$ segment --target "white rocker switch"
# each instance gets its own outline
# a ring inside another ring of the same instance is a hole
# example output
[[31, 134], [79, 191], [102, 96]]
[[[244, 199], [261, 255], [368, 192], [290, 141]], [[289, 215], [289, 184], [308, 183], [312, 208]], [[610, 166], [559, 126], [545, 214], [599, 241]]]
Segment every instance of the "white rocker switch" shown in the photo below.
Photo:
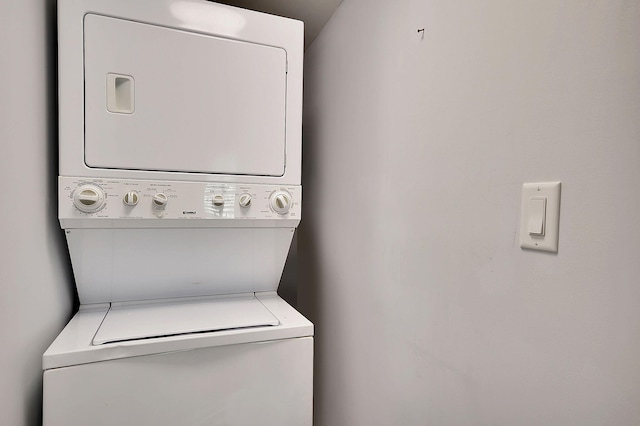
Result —
[[560, 201], [561, 182], [545, 182], [543, 183], [525, 183], [522, 188], [520, 234], [520, 246], [524, 249], [537, 250], [557, 253], [558, 248]]
[[546, 197], [531, 197], [529, 203], [529, 213], [528, 230], [530, 235], [535, 236], [544, 236], [545, 232], [546, 210]]

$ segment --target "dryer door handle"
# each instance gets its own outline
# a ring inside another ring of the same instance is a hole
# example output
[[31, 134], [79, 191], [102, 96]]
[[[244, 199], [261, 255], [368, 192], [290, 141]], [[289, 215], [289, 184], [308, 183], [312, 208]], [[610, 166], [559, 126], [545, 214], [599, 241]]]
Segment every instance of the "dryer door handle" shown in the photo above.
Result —
[[112, 113], [131, 114], [134, 112], [134, 80], [132, 76], [126, 75], [109, 73], [106, 77], [106, 82], [107, 110]]

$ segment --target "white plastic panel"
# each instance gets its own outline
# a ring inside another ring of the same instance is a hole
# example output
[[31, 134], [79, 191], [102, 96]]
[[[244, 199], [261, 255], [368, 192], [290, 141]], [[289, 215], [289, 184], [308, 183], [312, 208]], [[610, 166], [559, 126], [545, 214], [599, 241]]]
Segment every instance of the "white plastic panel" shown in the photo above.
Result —
[[205, 348], [120, 359], [48, 370], [44, 374], [43, 426], [127, 425], [213, 425], [236, 426], [255, 425], [308, 426], [312, 425], [313, 349], [313, 337], [291, 339]]
[[[72, 177], [59, 177], [59, 218], [63, 228], [164, 227], [297, 227], [301, 216], [302, 191], [300, 186], [292, 186], [198, 182], [154, 181], [123, 179], [92, 179]], [[94, 190], [99, 192], [104, 203], [94, 211], [88, 212], [79, 210], [74, 203], [74, 197], [85, 185], [90, 185]], [[272, 210], [270, 201], [274, 194], [284, 191], [290, 196], [291, 202], [290, 209], [284, 214]], [[153, 199], [155, 194], [164, 194], [167, 199], [166, 205], [159, 209], [154, 206]], [[133, 193], [137, 203], [127, 205], [124, 198]], [[240, 199], [242, 195], [250, 197], [250, 205], [240, 206]], [[218, 196], [222, 197], [222, 205], [215, 205], [213, 199]]]
[[293, 234], [294, 228], [176, 228], [106, 229], [73, 229], [65, 231], [79, 297], [81, 304], [142, 300], [267, 291], [273, 291], [277, 289]]
[[193, 298], [180, 301], [175, 300], [143, 303], [124, 303], [112, 305], [93, 340], [93, 345], [156, 337], [263, 326], [278, 326], [278, 321], [254, 295], [219, 298]]
[[[282, 176], [285, 171], [285, 136], [287, 52], [282, 48], [240, 41], [92, 14], [84, 17], [85, 121], [85, 161], [88, 166], [97, 168], [241, 175]], [[116, 85], [121, 79], [122, 89], [119, 93]]]

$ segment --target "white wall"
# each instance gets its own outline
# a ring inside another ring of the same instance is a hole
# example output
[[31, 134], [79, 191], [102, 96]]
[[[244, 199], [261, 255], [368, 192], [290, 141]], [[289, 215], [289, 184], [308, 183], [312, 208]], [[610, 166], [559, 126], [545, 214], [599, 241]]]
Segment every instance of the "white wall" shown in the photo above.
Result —
[[2, 344], [0, 355], [0, 422], [4, 425], [41, 425], [42, 376], [41, 356], [71, 315], [73, 288], [63, 235], [57, 223], [57, 199], [55, 179], [57, 173], [55, 73], [55, 3], [48, 0], [33, 1], [0, 1], [1, 96], [0, 101], [0, 192], [3, 204], [0, 210], [0, 254], [2, 258], [0, 272], [0, 336]]
[[[636, 0], [485, 0], [345, 0], [306, 53], [304, 144], [305, 215], [299, 235], [300, 307], [316, 324], [316, 385], [315, 404], [317, 425], [640, 425], [640, 3]], [[560, 242], [558, 255], [521, 250], [517, 239], [521, 183], [562, 180]], [[425, 28], [423, 40], [416, 29]]]

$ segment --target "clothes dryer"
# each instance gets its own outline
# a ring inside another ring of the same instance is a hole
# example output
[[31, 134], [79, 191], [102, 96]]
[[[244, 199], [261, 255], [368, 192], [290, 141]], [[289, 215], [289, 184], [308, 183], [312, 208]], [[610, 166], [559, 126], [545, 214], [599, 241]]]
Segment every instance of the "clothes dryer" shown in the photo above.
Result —
[[236, 425], [255, 424], [304, 425], [312, 422], [313, 325], [275, 294], [293, 235], [300, 221], [302, 192], [300, 179], [303, 31], [302, 22], [198, 0], [60, 0], [58, 4], [60, 169], [58, 216], [65, 232], [81, 308], [44, 355], [44, 425], [128, 424], [148, 425], [203, 424]]

